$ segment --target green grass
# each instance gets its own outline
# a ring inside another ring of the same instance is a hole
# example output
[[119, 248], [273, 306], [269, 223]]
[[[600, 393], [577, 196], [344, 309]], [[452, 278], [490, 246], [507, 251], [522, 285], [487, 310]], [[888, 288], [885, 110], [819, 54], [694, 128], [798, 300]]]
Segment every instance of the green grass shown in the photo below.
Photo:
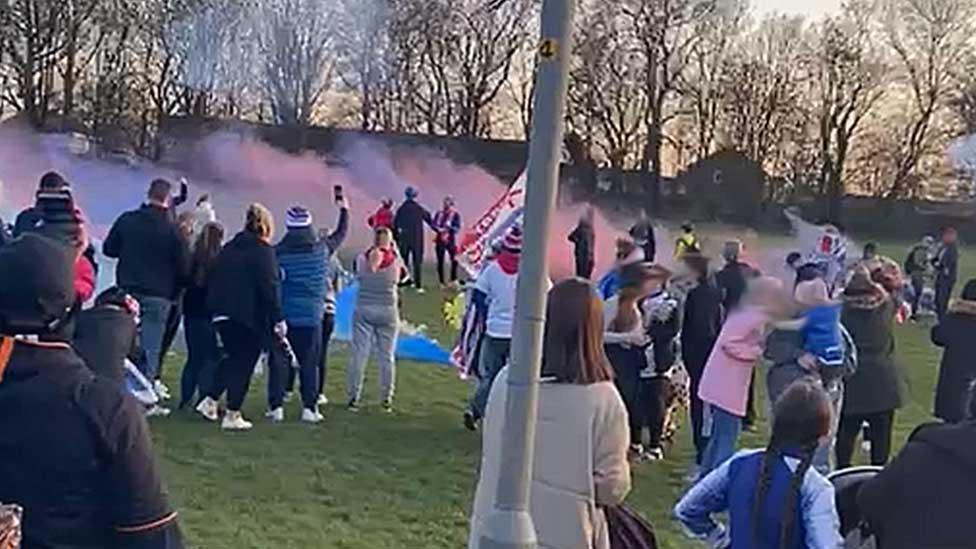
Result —
[[[468, 516], [480, 457], [480, 436], [462, 430], [459, 419], [470, 388], [450, 370], [407, 362], [399, 365], [396, 415], [383, 415], [376, 406], [376, 370], [369, 370], [366, 400], [372, 404], [356, 415], [341, 408], [347, 352], [343, 344], [332, 354], [328, 393], [333, 403], [325, 409], [326, 423], [313, 427], [297, 423], [299, 404], [291, 404], [287, 424], [273, 426], [264, 422], [264, 377], [254, 380], [244, 414], [256, 423], [254, 431], [244, 434], [228, 434], [188, 413], [153, 422], [154, 437], [174, 505], [180, 510], [185, 535], [192, 547], [209, 549], [282, 548], [457, 548], [466, 545]], [[693, 547], [669, 521], [670, 510], [684, 488], [683, 477], [691, 460], [689, 434], [681, 431], [665, 462], [642, 465], [635, 469], [634, 490], [628, 501], [655, 524], [663, 548]], [[897, 414], [897, 447], [919, 423], [929, 421], [939, 355], [928, 342], [927, 326], [910, 325], [898, 328], [898, 357], [909, 373], [912, 402]], [[404, 309], [411, 322], [424, 324], [443, 342], [451, 342], [450, 332], [441, 320], [439, 292], [430, 292], [423, 298], [408, 293]], [[166, 373], [173, 388], [180, 365], [173, 356]], [[965, 256], [965, 273], [976, 274], [975, 250]], [[883, 248], [899, 259], [907, 243], [890, 243]], [[744, 436], [743, 445], [762, 445], [764, 434]]]

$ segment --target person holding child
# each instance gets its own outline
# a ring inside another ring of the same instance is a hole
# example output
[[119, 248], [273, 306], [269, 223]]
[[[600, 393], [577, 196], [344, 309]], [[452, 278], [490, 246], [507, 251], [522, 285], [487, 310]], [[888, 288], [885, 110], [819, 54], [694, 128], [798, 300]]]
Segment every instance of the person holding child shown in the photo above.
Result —
[[751, 281], [739, 308], [731, 312], [722, 329], [704, 369], [698, 394], [706, 406], [703, 430], [708, 441], [701, 464], [701, 475], [705, 476], [734, 454], [736, 444], [746, 412], [749, 386], [753, 369], [763, 354], [765, 340], [773, 320], [785, 313], [784, 285], [777, 279], [769, 277], [760, 277]]
[[[819, 441], [830, 432], [831, 406], [826, 394], [817, 381], [801, 380], [790, 386], [775, 405], [771, 438], [766, 449], [742, 451], [703, 478], [680, 501], [674, 509], [674, 516], [691, 536], [715, 548], [784, 548], [802, 547], [822, 549], [843, 547], [833, 485], [811, 466]], [[712, 515], [728, 512], [729, 528], [715, 521]]]

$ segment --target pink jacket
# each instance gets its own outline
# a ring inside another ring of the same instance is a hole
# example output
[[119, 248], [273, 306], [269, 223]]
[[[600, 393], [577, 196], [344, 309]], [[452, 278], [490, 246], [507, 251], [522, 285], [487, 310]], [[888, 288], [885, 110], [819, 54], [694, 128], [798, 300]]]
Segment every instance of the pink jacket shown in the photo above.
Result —
[[699, 397], [705, 402], [716, 406], [736, 416], [744, 417], [747, 408], [748, 392], [752, 369], [757, 364], [763, 353], [769, 317], [764, 310], [758, 307], [745, 305], [731, 314], [724, 325], [705, 367], [699, 390]]

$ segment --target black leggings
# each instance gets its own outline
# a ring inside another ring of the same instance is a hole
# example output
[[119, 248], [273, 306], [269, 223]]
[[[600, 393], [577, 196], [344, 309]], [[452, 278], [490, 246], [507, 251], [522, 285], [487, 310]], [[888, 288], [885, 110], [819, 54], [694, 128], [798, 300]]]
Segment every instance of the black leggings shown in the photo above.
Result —
[[260, 342], [264, 340], [246, 326], [234, 321], [228, 320], [217, 323], [217, 327], [224, 346], [225, 355], [218, 365], [213, 385], [208, 396], [217, 401], [226, 389], [227, 395], [227, 408], [231, 411], [240, 411], [249, 389], [251, 378], [262, 349]]
[[640, 382], [640, 372], [646, 365], [646, 360], [643, 349], [638, 347], [626, 347], [615, 344], [610, 344], [605, 346], [607, 356], [616, 374], [615, 381], [628, 413], [630, 433], [630, 441], [632, 445], [642, 444], [642, 435], [644, 414], [640, 412], [639, 404]]
[[868, 422], [868, 429], [866, 435], [871, 444], [871, 465], [882, 466], [886, 464], [890, 455], [894, 416], [894, 410], [872, 414], [860, 415], [846, 415], [842, 416], [839, 427], [836, 444], [836, 453], [838, 470], [850, 467], [852, 462], [856, 441], [864, 422]]

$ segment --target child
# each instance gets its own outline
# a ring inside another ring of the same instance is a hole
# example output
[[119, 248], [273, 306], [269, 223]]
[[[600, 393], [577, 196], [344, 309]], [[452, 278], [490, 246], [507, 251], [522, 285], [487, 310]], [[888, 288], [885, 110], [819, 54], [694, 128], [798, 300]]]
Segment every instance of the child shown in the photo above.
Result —
[[747, 408], [748, 392], [753, 369], [763, 354], [764, 344], [771, 321], [785, 312], [785, 302], [782, 283], [777, 279], [769, 277], [757, 277], [750, 282], [740, 307], [730, 314], [706, 363], [698, 394], [707, 407], [702, 431], [708, 442], [702, 457], [701, 475], [705, 475], [732, 456]]
[[803, 337], [803, 347], [807, 354], [800, 358], [800, 364], [808, 370], [817, 372], [843, 366], [844, 362], [843, 339], [840, 322], [841, 312], [841, 303], [831, 300], [826, 283], [822, 278], [815, 279], [798, 283], [795, 292], [795, 300], [805, 310], [799, 320], [779, 323], [778, 327], [785, 329], [799, 329]]
[[665, 458], [661, 440], [667, 436], [666, 424], [668, 416], [670, 389], [670, 381], [668, 374], [677, 361], [678, 351], [678, 335], [680, 331], [680, 301], [669, 293], [665, 287], [661, 287], [644, 300], [641, 306], [644, 325], [651, 344], [646, 349], [646, 367], [639, 373], [638, 393], [639, 413], [644, 414], [643, 424], [649, 430], [649, 442], [646, 457], [651, 460], [659, 460]]
[[[741, 452], [709, 474], [689, 491], [675, 507], [674, 516], [693, 537], [704, 541], [714, 548], [753, 549], [804, 547], [809, 548], [835, 548], [843, 547], [833, 485], [810, 465], [819, 441], [830, 432], [831, 408], [826, 394], [815, 381], [801, 380], [790, 386], [775, 405], [772, 435], [767, 449]], [[728, 512], [730, 525], [728, 530], [712, 518], [712, 514]]]

